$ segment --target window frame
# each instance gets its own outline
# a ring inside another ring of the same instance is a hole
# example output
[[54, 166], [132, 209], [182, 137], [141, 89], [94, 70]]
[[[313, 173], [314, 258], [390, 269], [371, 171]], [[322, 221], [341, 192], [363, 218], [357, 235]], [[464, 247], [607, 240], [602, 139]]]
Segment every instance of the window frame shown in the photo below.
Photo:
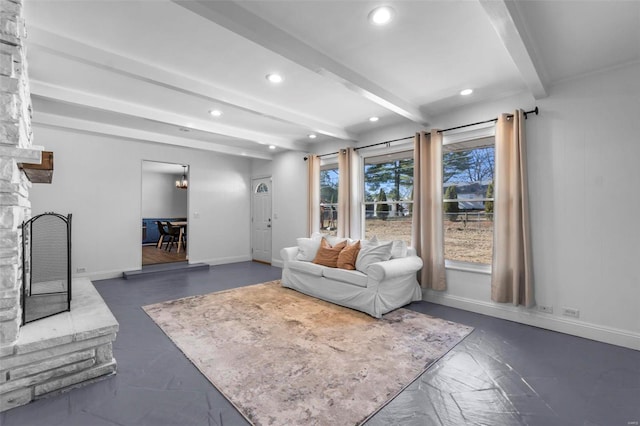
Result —
[[[321, 209], [327, 206], [332, 207], [332, 211], [338, 212], [339, 198], [339, 185], [340, 173], [338, 165], [338, 161], [337, 157], [333, 157], [326, 158], [322, 158], [319, 172], [320, 174], [325, 170], [336, 170], [338, 175], [338, 188], [335, 190], [338, 195], [338, 199], [333, 203], [322, 203], [322, 182], [319, 175], [319, 186], [318, 194], [320, 198], [318, 201], [318, 205]], [[335, 235], [337, 231], [337, 221], [340, 219], [336, 217], [336, 227], [323, 229], [325, 228], [320, 227], [319, 231], [322, 233], [328, 233], [332, 235]], [[320, 214], [320, 220], [322, 224], [323, 222], [322, 211]], [[330, 219], [331, 222], [333, 219]]]
[[[461, 144], [467, 142], [492, 139], [495, 146], [495, 121], [474, 126], [471, 129], [467, 128], [446, 132], [443, 137], [442, 147], [450, 145]], [[445, 268], [447, 269], [486, 274], [491, 275], [491, 264], [484, 264], [457, 260], [445, 259]], [[485, 198], [481, 199], [495, 202], [495, 198]], [[444, 191], [443, 189], [442, 197], [444, 205]], [[484, 144], [485, 147], [490, 144]], [[444, 228], [443, 230], [443, 238], [444, 236]], [[477, 145], [479, 147], [484, 145]]]
[[359, 158], [359, 162], [358, 166], [359, 170], [358, 177], [358, 199], [360, 207], [360, 212], [359, 216], [360, 220], [360, 235], [363, 239], [366, 234], [366, 212], [365, 191], [365, 167], [367, 158], [376, 157], [389, 155], [393, 155], [405, 152], [410, 153], [413, 158], [415, 165], [415, 153], [413, 139], [409, 142], [404, 142], [395, 144], [391, 146], [386, 146], [382, 148], [364, 148], [357, 151]]

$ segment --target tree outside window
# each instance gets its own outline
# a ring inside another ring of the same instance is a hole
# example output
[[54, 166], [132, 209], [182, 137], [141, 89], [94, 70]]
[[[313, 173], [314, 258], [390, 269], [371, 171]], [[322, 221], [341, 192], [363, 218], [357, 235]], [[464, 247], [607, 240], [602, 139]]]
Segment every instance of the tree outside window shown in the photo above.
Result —
[[320, 177], [320, 231], [332, 235], [337, 235], [338, 207], [338, 192], [339, 172], [336, 164], [321, 166]]
[[364, 168], [364, 212], [365, 238], [369, 239], [376, 235], [379, 240], [403, 240], [410, 244], [411, 238], [413, 195], [413, 151], [405, 151], [398, 153], [366, 158]]
[[493, 241], [493, 186], [495, 159], [493, 141], [488, 145], [484, 139], [476, 141], [467, 141], [443, 146], [443, 201], [445, 258], [449, 260], [485, 264], [491, 264]]

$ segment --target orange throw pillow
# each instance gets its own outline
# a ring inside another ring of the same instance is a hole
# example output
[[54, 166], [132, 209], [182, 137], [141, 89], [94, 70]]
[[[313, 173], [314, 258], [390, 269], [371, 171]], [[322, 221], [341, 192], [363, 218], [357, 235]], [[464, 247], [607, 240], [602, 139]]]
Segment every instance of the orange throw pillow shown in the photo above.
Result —
[[351, 270], [356, 270], [355, 264], [357, 257], [361, 247], [359, 240], [357, 242], [344, 248], [339, 254], [337, 262], [337, 267], [342, 269]]
[[344, 241], [332, 247], [325, 238], [323, 238], [319, 249], [313, 261], [313, 263], [334, 268], [336, 268], [339, 255], [342, 250], [343, 250], [347, 243], [348, 242]]

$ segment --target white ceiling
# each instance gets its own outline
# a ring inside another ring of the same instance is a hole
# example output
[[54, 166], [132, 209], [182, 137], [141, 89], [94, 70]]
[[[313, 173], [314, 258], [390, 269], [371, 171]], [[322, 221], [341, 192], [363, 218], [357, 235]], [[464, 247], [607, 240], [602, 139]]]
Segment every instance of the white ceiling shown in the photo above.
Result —
[[[292, 149], [322, 151], [322, 145], [337, 139], [351, 144], [363, 134], [383, 127], [409, 121], [428, 126], [431, 117], [456, 107], [525, 91], [533, 100], [547, 97], [556, 81], [640, 60], [640, 1], [553, 1], [451, 0], [387, 1], [395, 10], [394, 20], [386, 27], [371, 26], [366, 15], [381, 2], [366, 0], [340, 1], [313, 0], [261, 1], [86, 1], [26, 0], [25, 17], [28, 33], [27, 45], [35, 123], [183, 146], [269, 159], [276, 152]], [[285, 80], [277, 86], [266, 81], [265, 74], [279, 72]], [[472, 96], [462, 97], [458, 92], [466, 87], [474, 89]], [[214, 108], [224, 113], [215, 119], [207, 112]], [[381, 118], [374, 124], [367, 120], [373, 115]], [[307, 137], [311, 132], [319, 135], [314, 141]]]

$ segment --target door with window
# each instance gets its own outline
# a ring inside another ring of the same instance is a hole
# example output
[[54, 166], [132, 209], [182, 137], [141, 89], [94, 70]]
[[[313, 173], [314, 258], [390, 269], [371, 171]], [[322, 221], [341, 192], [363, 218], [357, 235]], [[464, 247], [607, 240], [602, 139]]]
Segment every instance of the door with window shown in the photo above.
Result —
[[272, 220], [271, 216], [272, 212], [271, 178], [252, 179], [252, 216], [251, 220], [252, 226], [252, 260], [270, 264], [272, 256], [271, 252], [272, 238]]

